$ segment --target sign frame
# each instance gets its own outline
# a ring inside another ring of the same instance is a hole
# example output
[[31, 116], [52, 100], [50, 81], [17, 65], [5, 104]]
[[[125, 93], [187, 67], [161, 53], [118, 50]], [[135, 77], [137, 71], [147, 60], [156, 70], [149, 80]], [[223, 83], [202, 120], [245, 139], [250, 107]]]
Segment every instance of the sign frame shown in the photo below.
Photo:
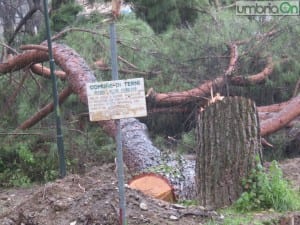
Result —
[[144, 78], [131, 78], [133, 79], [107, 81], [99, 82], [87, 83], [86, 87], [87, 91], [88, 102], [89, 112], [90, 121], [113, 120], [118, 119], [136, 117], [143, 117], [147, 116], [147, 111], [145, 94], [144, 83]]

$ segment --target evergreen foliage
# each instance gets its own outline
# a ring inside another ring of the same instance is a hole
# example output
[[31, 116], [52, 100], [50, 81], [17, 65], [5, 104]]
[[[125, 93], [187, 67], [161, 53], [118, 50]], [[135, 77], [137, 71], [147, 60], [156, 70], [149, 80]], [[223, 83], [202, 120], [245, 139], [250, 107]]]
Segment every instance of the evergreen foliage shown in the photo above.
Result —
[[133, 9], [136, 14], [138, 18], [145, 20], [153, 29], [156, 33], [160, 33], [172, 28], [177, 27], [186, 26], [190, 24], [193, 24], [197, 17], [197, 13], [196, 9], [202, 2], [198, 0], [189, 0], [185, 1], [175, 0], [154, 0], [150, 1], [146, 0], [129, 0], [127, 1], [133, 5]]
[[[55, 162], [57, 159], [52, 157], [48, 152], [38, 151], [33, 151], [33, 146], [37, 146], [35, 142], [38, 139], [34, 138], [26, 140], [22, 137], [20, 138], [15, 138], [13, 143], [11, 138], [2, 140], [2, 144], [0, 148], [0, 182], [2, 187], [13, 186], [27, 186], [34, 182], [43, 180], [48, 181], [53, 179], [57, 177], [56, 166]], [[47, 144], [43, 143], [44, 147], [47, 148]]]
[[54, 11], [61, 8], [63, 5], [68, 4], [74, 4], [75, 2], [75, 0], [52, 0], [51, 2], [52, 10], [54, 10]]
[[61, 4], [60, 7], [51, 14], [51, 28], [55, 31], [59, 31], [68, 26], [74, 23], [76, 16], [82, 9], [83, 8], [79, 5], [71, 1], [65, 4]]
[[[158, 92], [187, 90], [206, 80], [211, 80], [223, 74], [229, 63], [229, 50], [226, 44], [239, 40], [249, 40], [246, 44], [239, 46], [239, 62], [234, 75], [249, 75], [258, 73], [264, 68], [268, 56], [272, 56], [275, 67], [274, 71], [264, 84], [247, 87], [230, 87], [230, 95], [241, 95], [254, 99], [258, 105], [272, 104], [289, 99], [292, 95], [296, 82], [300, 79], [299, 47], [300, 32], [299, 17], [273, 17], [269, 20], [236, 16], [232, 9], [217, 11], [209, 7], [209, 2], [197, 0], [182, 1], [178, 0], [164, 1], [131, 0], [135, 14], [124, 15], [117, 21], [118, 51], [119, 55], [138, 68], [134, 69], [123, 61], [119, 61], [119, 68], [144, 72], [146, 89], [152, 87]], [[54, 118], [52, 114], [28, 131], [31, 135], [18, 136], [12, 143], [9, 135], [16, 127], [46, 104], [52, 101], [50, 81], [29, 74], [16, 98], [8, 105], [8, 100], [13, 94], [25, 74], [24, 70], [0, 77], [0, 91], [1, 109], [8, 108], [5, 113], [0, 113], [1, 119], [0, 125], [2, 146], [0, 152], [0, 181], [3, 186], [27, 184], [36, 181], [46, 181], [57, 177], [57, 153], [54, 135], [55, 125]], [[70, 1], [57, 1], [62, 3], [57, 9], [53, 10], [51, 18], [54, 31], [59, 31], [67, 26], [74, 26], [99, 32], [95, 34], [84, 32], [70, 32], [58, 41], [73, 47], [87, 62], [99, 81], [111, 79], [110, 71], [103, 71], [93, 64], [100, 59], [109, 66], [110, 62], [108, 24], [103, 22], [105, 16], [96, 12], [86, 16], [76, 16], [82, 8]], [[86, 167], [89, 160], [96, 163], [111, 162], [114, 156], [114, 142], [99, 128], [89, 123], [86, 116], [87, 108], [78, 103], [78, 97], [72, 96], [62, 105], [64, 132], [68, 163], [68, 169], [73, 172], [79, 171], [79, 167]], [[164, 149], [190, 153], [194, 144], [193, 127], [190, 122], [192, 115], [166, 113], [157, 115], [150, 115], [145, 119], [152, 136], [156, 137], [157, 145]], [[44, 38], [44, 31], [40, 30], [39, 36], [23, 39], [24, 43], [40, 43]], [[280, 134], [274, 142], [281, 146], [281, 151], [285, 151], [287, 137]], [[132, 72], [120, 73], [120, 79], [141, 76]], [[279, 31], [276, 35], [260, 39], [261, 35], [275, 29]], [[179, 141], [174, 145], [168, 143], [167, 135]], [[194, 9], [204, 8], [208, 9], [204, 14]], [[59, 82], [59, 91], [65, 87], [65, 82]], [[224, 95], [224, 90], [214, 90]], [[223, 0], [222, 4], [230, 4]], [[183, 131], [191, 131], [184, 135]]]

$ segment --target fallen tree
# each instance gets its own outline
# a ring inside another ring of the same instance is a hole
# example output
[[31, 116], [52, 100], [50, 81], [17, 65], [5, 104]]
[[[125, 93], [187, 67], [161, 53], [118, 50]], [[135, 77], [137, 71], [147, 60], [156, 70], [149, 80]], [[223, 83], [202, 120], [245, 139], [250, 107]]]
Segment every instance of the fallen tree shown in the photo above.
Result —
[[[154, 171], [158, 173], [162, 173], [172, 184], [174, 188], [176, 196], [180, 198], [195, 198], [195, 183], [194, 179], [195, 171], [195, 161], [182, 158], [168, 157], [164, 157], [160, 151], [152, 143], [147, 133], [147, 127], [136, 119], [121, 119], [121, 126], [123, 137], [122, 141], [124, 148], [124, 161], [131, 173], [136, 174], [146, 171]], [[242, 85], [249, 82], [254, 83], [260, 82], [272, 73], [272, 62], [270, 58], [264, 70], [258, 74], [244, 78], [233, 76], [231, 75], [237, 55], [236, 47], [231, 47], [232, 51], [230, 63], [226, 73], [212, 81], [208, 81], [194, 89], [182, 92], [162, 93], [156, 93], [150, 90], [147, 95], [147, 101], [152, 108], [153, 105], [166, 107], [173, 106], [179, 107], [184, 102], [202, 102], [198, 105], [205, 107], [212, 89], [216, 86], [223, 86], [227, 81], [233, 84]], [[55, 62], [65, 72], [60, 76], [68, 82], [69, 87], [64, 90], [61, 95], [62, 96], [61, 103], [72, 92], [77, 95], [82, 103], [87, 104], [86, 83], [96, 81], [96, 78], [82, 57], [68, 46], [60, 44], [53, 44], [53, 50]], [[295, 97], [288, 102], [283, 104], [285, 106], [274, 112], [272, 112], [272, 116], [264, 121], [263, 116], [261, 120], [261, 135], [267, 135], [283, 127], [300, 114], [300, 109], [299, 105], [300, 97]], [[26, 67], [48, 60], [47, 48], [44, 46], [27, 46], [25, 51], [21, 54], [15, 56], [6, 62], [0, 64], [0, 73], [3, 74], [19, 70]], [[18, 128], [22, 129], [26, 129], [33, 125], [48, 114], [53, 107], [49, 105], [44, 108], [42, 113], [38, 113], [30, 119], [31, 123], [25, 123]], [[114, 121], [101, 121], [99, 123], [106, 133], [114, 137], [116, 132]], [[176, 169], [167, 173], [161, 165]], [[273, 121], [281, 121], [274, 125]], [[263, 108], [264, 111], [268, 108]]]

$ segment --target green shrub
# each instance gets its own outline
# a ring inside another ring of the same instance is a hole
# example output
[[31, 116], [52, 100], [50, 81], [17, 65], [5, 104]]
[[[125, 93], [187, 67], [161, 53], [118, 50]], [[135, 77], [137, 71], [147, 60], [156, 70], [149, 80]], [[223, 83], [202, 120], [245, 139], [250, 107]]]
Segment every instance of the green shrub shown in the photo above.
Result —
[[183, 133], [181, 140], [178, 145], [178, 151], [181, 153], [194, 153], [197, 144], [195, 136], [195, 129], [192, 129], [192, 130], [186, 133]]
[[300, 208], [300, 198], [299, 193], [295, 192], [287, 181], [283, 177], [282, 171], [278, 165], [277, 161], [273, 161], [267, 173], [261, 165], [258, 165], [252, 172], [248, 178], [243, 181], [243, 184], [245, 191], [241, 196], [236, 202], [234, 206], [237, 210], [242, 211], [260, 210], [273, 209], [279, 211], [295, 210]]
[[27, 186], [34, 182], [48, 181], [57, 178], [57, 173], [53, 172], [57, 170], [57, 154], [51, 154], [51, 152], [45, 149], [50, 149], [50, 145], [47, 143], [37, 144], [38, 139], [32, 137], [31, 140], [26, 140], [21, 136], [17, 136], [14, 138], [15, 142], [12, 142], [7, 139], [2, 139], [2, 145], [0, 148], [0, 187], [7, 187], [14, 186], [18, 187], [23, 186]]

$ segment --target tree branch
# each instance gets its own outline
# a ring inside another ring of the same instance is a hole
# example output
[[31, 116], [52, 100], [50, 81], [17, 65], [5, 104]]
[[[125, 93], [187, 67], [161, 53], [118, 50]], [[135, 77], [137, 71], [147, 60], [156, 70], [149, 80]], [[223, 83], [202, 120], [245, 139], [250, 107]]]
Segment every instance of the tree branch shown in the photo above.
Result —
[[56, 40], [65, 35], [69, 32], [79, 31], [84, 32], [90, 33], [93, 34], [101, 35], [100, 33], [92, 30], [79, 28], [71, 27], [73, 28], [68, 28], [64, 30], [63, 30], [55, 35], [51, 38], [52, 41]]
[[35, 4], [33, 8], [31, 9], [30, 10], [20, 22], [16, 28], [11, 38], [9, 39], [8, 44], [11, 44], [13, 41], [15, 37], [22, 27], [27, 21], [27, 20], [31, 18], [34, 13], [40, 8]]
[[[34, 64], [30, 66], [31, 71], [36, 74], [43, 76], [47, 78], [50, 78], [51, 74], [51, 73], [50, 69], [40, 64]], [[54, 71], [55, 75], [62, 80], [65, 80], [67, 76], [65, 72], [61, 71], [56, 71], [58, 70]]]
[[[30, 118], [25, 121], [20, 125], [17, 128], [17, 129], [24, 130], [29, 128], [33, 126], [37, 123], [44, 118], [53, 111], [54, 107], [54, 103], [49, 103], [36, 113]], [[59, 95], [59, 104], [61, 105], [72, 93], [72, 89], [69, 87], [68, 87], [64, 89], [63, 90]]]
[[300, 115], [300, 96], [297, 96], [289, 101], [289, 104], [288, 104], [272, 117], [268, 119], [261, 121], [261, 136], [266, 136], [272, 133], [273, 133], [283, 127], [289, 123], [298, 116]]
[[[152, 71], [148, 72], [135, 70], [121, 69], [117, 70], [121, 73], [128, 74], [135, 74], [144, 76], [151, 75], [158, 75], [162, 73], [159, 71]], [[111, 68], [107, 67], [97, 66], [98, 69], [102, 71], [111, 71]]]
[[0, 46], [1, 45], [6, 48], [8, 49], [12, 52], [16, 54], [20, 54], [17, 52], [18, 51], [8, 45], [4, 43], [0, 42]]
[[48, 47], [46, 46], [40, 45], [36, 45], [33, 44], [29, 45], [24, 45], [20, 46], [20, 49], [23, 50], [38, 50], [46, 52], [48, 52]]
[[[87, 104], [87, 100], [85, 86], [86, 82], [94, 82], [95, 78], [81, 57], [76, 53], [70, 50], [66, 50], [64, 45], [54, 44], [54, 57], [59, 66], [68, 74], [68, 80], [73, 91], [77, 94], [83, 103]], [[197, 101], [201, 106], [201, 100], [204, 103], [208, 102], [206, 96], [209, 95], [212, 88], [224, 85], [224, 76], [218, 77], [212, 81], [208, 81], [193, 89], [181, 92], [157, 93], [152, 89], [149, 90], [147, 96], [147, 101], [152, 108], [157, 107], [167, 107], [179, 105], [182, 106], [186, 103]], [[299, 115], [300, 107], [299, 108], [300, 97], [296, 97], [288, 102], [276, 105], [270, 106], [269, 110], [271, 109], [279, 112], [274, 112], [271, 116], [265, 117], [261, 124], [261, 135], [264, 136], [276, 131], [287, 124], [294, 118]], [[33, 62], [39, 62], [44, 60], [48, 60], [48, 55], [45, 51], [46, 49], [42, 47], [40, 50], [33, 50], [27, 51], [22, 54], [16, 56], [12, 59], [5, 63], [0, 64], [0, 72], [8, 72], [17, 70]], [[263, 71], [257, 74], [247, 77], [247, 82], [253, 83], [260, 82], [272, 73], [273, 64], [270, 57], [266, 66]], [[104, 121], [100, 123], [105, 127], [106, 132], [112, 135], [115, 133], [114, 123], [110, 121]], [[241, 85], [241, 80], [235, 80], [234, 77], [230, 77], [229, 81], [232, 84]], [[232, 58], [237, 56], [237, 53], [232, 53], [230, 62], [228, 68], [233, 68], [234, 62]], [[262, 114], [265, 109], [261, 107], [258, 112]]]
[[[160, 151], [152, 143], [147, 134], [147, 130], [146, 126], [133, 118], [121, 120], [121, 127], [123, 135], [122, 142], [124, 149], [124, 160], [130, 171], [131, 172], [138, 172], [160, 165], [165, 162]], [[69, 87], [64, 90], [66, 97], [72, 91], [77, 94], [81, 102], [87, 105], [86, 83], [95, 82], [96, 78], [84, 60], [75, 51], [64, 45], [53, 43], [53, 48], [54, 58], [56, 62], [68, 76]], [[196, 100], [200, 101], [202, 99], [206, 100], [205, 95], [210, 93], [211, 89], [215, 86], [224, 85], [224, 76], [215, 78], [213, 81], [208, 81], [191, 90], [181, 92], [155, 93], [153, 90], [148, 93], [147, 99], [153, 99], [157, 101], [153, 103], [169, 106], [179, 104]], [[261, 135], [265, 136], [279, 129], [300, 114], [300, 95], [290, 101], [288, 105], [277, 113], [276, 117], [269, 119], [261, 122]], [[48, 54], [42, 49], [40, 50], [33, 50], [27, 51], [22, 54], [15, 57], [7, 63], [0, 64], [0, 72], [7, 72], [16, 70], [32, 63], [48, 60]], [[184, 192], [193, 195], [193, 186], [195, 166], [194, 161], [188, 161], [181, 161], [184, 166], [182, 170], [182, 180], [175, 180], [172, 184], [177, 187], [188, 191]], [[38, 113], [17, 128], [24, 129], [33, 125], [54, 108], [49, 104]], [[102, 121], [100, 122], [105, 132], [112, 136], [116, 135], [114, 121]], [[64, 95], [61, 92], [60, 99]], [[169, 165], [178, 168], [174, 164]], [[171, 159], [166, 161], [172, 163]], [[229, 67], [233, 66], [229, 62]]]
[[267, 64], [264, 69], [260, 72], [254, 75], [246, 76], [234, 76], [230, 78], [230, 84], [238, 86], [246, 86], [256, 84], [258, 84], [266, 80], [267, 77], [272, 74], [274, 66], [273, 62], [271, 57], [268, 57]]
[[21, 54], [15, 56], [11, 59], [4, 63], [0, 63], [0, 74], [3, 74], [11, 72], [17, 71], [25, 67], [29, 66], [33, 63], [37, 63], [45, 61], [49, 59], [48, 54], [48, 53], [44, 51], [39, 51], [33, 50], [31, 51], [27, 51]]
[[[273, 69], [273, 65], [271, 57], [269, 57], [266, 67], [262, 71], [257, 74], [251, 75], [246, 77], [240, 76], [229, 76], [235, 69], [238, 57], [237, 46], [234, 44], [229, 44], [230, 50], [231, 50], [229, 64], [224, 74], [228, 76], [221, 76], [216, 78], [212, 81], [207, 81], [195, 88], [186, 91], [178, 92], [160, 93], [156, 93], [153, 88], [150, 88], [146, 96], [148, 103], [152, 106], [158, 107], [163, 106], [171, 106], [188, 103], [194, 101], [205, 100], [210, 93], [212, 89], [222, 87], [227, 80], [231, 85], [236, 85], [240, 86], [254, 84], [262, 82], [267, 77], [272, 73]], [[203, 101], [204, 105], [206, 104], [206, 101]]]
[[236, 67], [237, 62], [238, 58], [238, 52], [237, 45], [235, 43], [231, 43], [229, 44], [228, 45], [228, 46], [230, 50], [230, 59], [228, 67], [226, 71], [225, 72], [224, 76], [231, 76], [233, 72]]
[[20, 92], [21, 88], [22, 90], [23, 84], [24, 84], [26, 79], [27, 79], [29, 73], [26, 73], [22, 78], [20, 82], [16, 88], [15, 89], [12, 95], [10, 95], [10, 98], [9, 96], [6, 102], [6, 107], [4, 107], [4, 108], [1, 112], [1, 116], [6, 114], [9, 109], [11, 108], [11, 104], [13, 103]]

